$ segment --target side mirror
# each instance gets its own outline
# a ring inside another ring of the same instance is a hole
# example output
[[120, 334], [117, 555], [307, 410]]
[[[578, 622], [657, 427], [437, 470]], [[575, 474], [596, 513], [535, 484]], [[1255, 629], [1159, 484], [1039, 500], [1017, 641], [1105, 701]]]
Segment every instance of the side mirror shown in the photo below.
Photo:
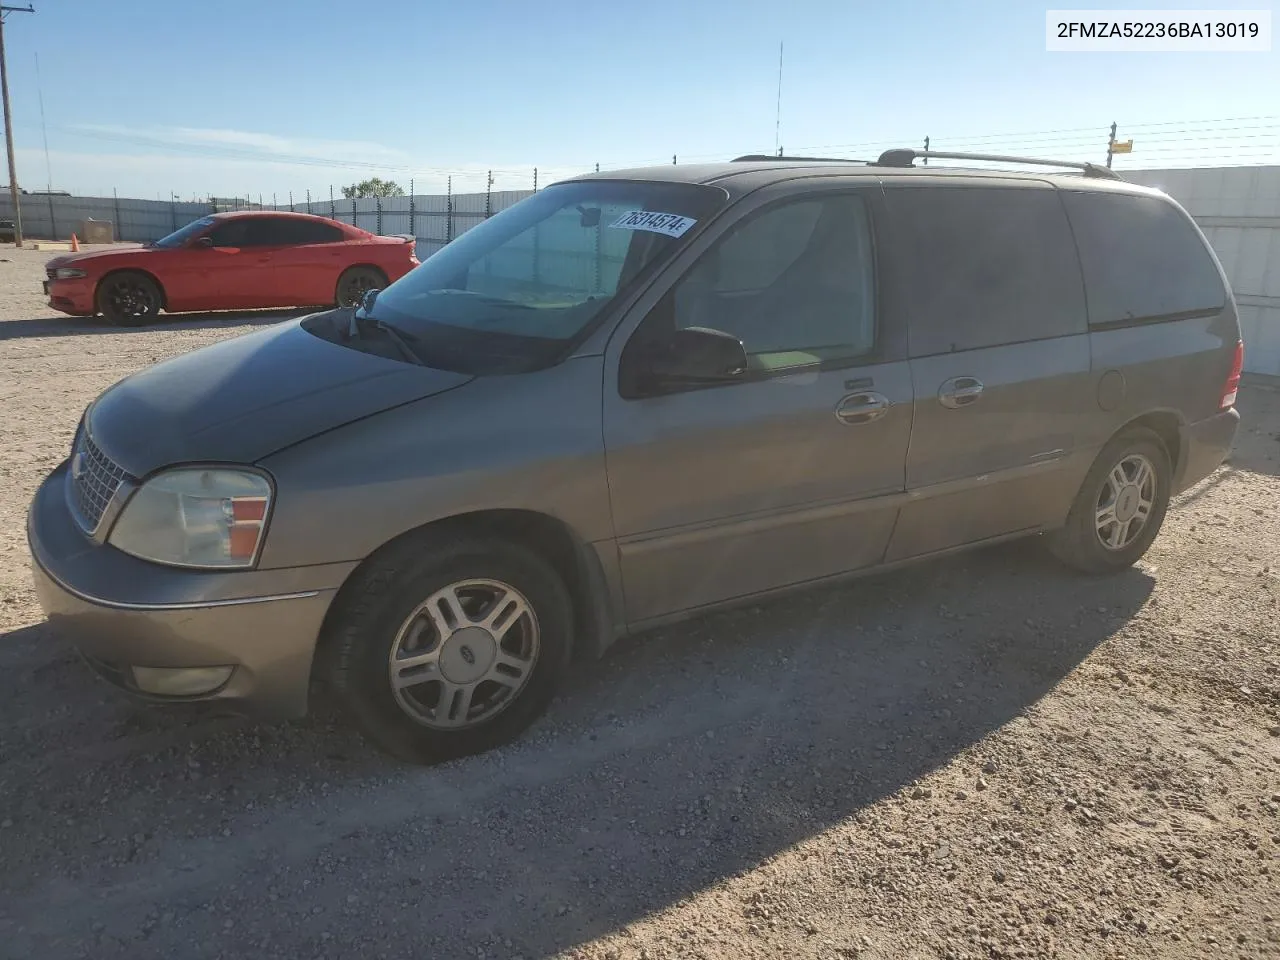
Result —
[[691, 327], [675, 330], [673, 334], [657, 347], [648, 369], [650, 376], [663, 383], [709, 384], [737, 380], [746, 373], [748, 366], [746, 353], [742, 342], [731, 334], [708, 328]]
[[206, 235], [201, 237], [200, 237], [193, 243], [193, 247], [200, 248], [211, 248], [214, 246], [213, 237]]
[[379, 290], [374, 288], [365, 291], [361, 300], [360, 307], [361, 311], [366, 317], [371, 315]]

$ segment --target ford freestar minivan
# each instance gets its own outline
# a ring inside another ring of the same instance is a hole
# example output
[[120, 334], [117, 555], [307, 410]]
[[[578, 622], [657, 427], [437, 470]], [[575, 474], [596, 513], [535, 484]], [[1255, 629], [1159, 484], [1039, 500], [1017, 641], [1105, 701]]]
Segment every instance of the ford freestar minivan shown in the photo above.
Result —
[[869, 164], [766, 157], [591, 175], [550, 186], [474, 228], [356, 309], [326, 311], [198, 350], [133, 375], [106, 391], [86, 410], [69, 457], [38, 489], [27, 528], [43, 607], [105, 678], [138, 695], [164, 701], [216, 699], [277, 717], [304, 713], [313, 678], [329, 687], [372, 742], [400, 757], [427, 762], [484, 749], [515, 736], [542, 712], [570, 658], [596, 656], [623, 633], [763, 595], [1036, 533], [1069, 565], [1098, 575], [1134, 564], [1158, 533], [1171, 496], [1211, 473], [1231, 449], [1243, 352], [1235, 307], [1219, 264], [1191, 218], [1164, 194], [1118, 181], [1097, 168], [1048, 175], [913, 165], [913, 151], [894, 151]]

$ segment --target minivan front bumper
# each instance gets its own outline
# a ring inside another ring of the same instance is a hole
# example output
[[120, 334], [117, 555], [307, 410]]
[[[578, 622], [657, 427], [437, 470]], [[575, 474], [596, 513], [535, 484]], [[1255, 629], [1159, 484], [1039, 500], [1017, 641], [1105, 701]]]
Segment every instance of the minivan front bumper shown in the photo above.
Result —
[[50, 623], [77, 648], [102, 676], [137, 696], [160, 701], [218, 700], [242, 712], [273, 718], [298, 717], [306, 712], [314, 649], [333, 596], [356, 564], [326, 564], [292, 569], [233, 572], [192, 571], [155, 565], [90, 541], [78, 528], [65, 501], [65, 463], [51, 474], [37, 491], [28, 515], [28, 539], [37, 594]]

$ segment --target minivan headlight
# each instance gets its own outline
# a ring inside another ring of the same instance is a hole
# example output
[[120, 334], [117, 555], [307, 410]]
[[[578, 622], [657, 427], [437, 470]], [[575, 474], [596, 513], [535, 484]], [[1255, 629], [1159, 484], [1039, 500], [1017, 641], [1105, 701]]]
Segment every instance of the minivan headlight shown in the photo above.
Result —
[[222, 468], [176, 468], [150, 478], [129, 498], [107, 541], [119, 550], [139, 558], [167, 565], [213, 569], [243, 569], [254, 565], [265, 530], [273, 491], [267, 478], [256, 471]]

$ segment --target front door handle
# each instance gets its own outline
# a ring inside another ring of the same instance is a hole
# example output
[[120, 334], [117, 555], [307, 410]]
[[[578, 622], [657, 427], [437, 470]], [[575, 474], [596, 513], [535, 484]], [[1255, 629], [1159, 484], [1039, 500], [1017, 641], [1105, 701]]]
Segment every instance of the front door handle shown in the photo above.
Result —
[[848, 395], [842, 398], [835, 408], [835, 416], [842, 423], [849, 425], [857, 425], [869, 423], [879, 419], [887, 413], [891, 405], [887, 398], [877, 393], [864, 391]]
[[956, 409], [971, 405], [979, 399], [984, 389], [983, 383], [975, 378], [967, 376], [951, 378], [941, 385], [938, 396], [941, 405], [950, 409]]

